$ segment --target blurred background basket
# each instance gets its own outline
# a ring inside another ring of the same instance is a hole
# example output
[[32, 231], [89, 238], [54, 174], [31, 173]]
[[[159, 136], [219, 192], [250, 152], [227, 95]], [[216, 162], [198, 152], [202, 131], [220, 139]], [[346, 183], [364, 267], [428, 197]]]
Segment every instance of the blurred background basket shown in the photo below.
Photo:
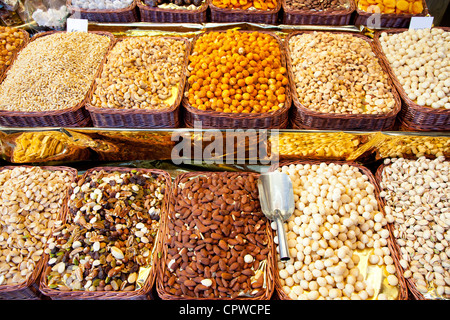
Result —
[[[162, 252], [156, 285], [156, 289], [160, 298], [164, 300], [183, 300], [192, 299], [201, 301], [212, 300], [243, 300], [250, 301], [269, 300], [273, 294], [274, 288], [274, 283], [272, 280], [274, 277], [274, 269], [276, 254], [273, 243], [273, 236], [270, 225], [270, 221], [266, 220], [267, 236], [267, 245], [269, 249], [267, 256], [267, 261], [263, 275], [265, 278], [265, 289], [262, 295], [257, 296], [239, 295], [235, 298], [230, 297], [218, 298], [219, 297], [210, 298], [182, 296], [178, 296], [166, 290], [166, 284], [164, 279], [169, 272], [167, 268], [169, 261], [167, 261], [168, 245], [163, 245]], [[174, 182], [169, 203], [169, 208], [166, 222], [164, 223], [166, 228], [164, 232], [165, 236], [163, 242], [168, 244], [170, 231], [170, 225], [176, 224], [176, 221], [183, 221], [175, 217], [175, 206], [178, 204], [176, 198], [183, 188], [180, 189], [179, 185], [185, 183], [190, 179], [199, 176], [205, 176], [218, 175], [226, 177], [235, 174], [234, 172], [197, 172], [193, 172], [183, 173], [177, 176]], [[239, 176], [246, 177], [253, 176], [255, 179], [260, 175], [252, 172], [238, 172]], [[169, 221], [170, 217], [174, 221], [171, 224]], [[250, 245], [252, 243], [246, 242]]]
[[153, 22], [176, 23], [203, 23], [207, 22], [207, 13], [208, 5], [206, 0], [195, 10], [185, 9], [175, 9], [152, 7], [147, 5], [140, 0], [136, 0], [137, 4], [140, 14], [140, 20], [144, 22]]
[[[186, 96], [182, 99], [184, 121], [184, 125], [189, 128], [195, 127], [195, 122], [201, 122], [202, 128], [225, 129], [232, 129], [239, 128], [243, 129], [250, 128], [255, 129], [286, 128], [288, 124], [288, 115], [291, 104], [291, 89], [289, 84], [285, 86], [286, 90], [286, 100], [283, 107], [276, 111], [265, 113], [230, 113], [210, 111], [203, 111], [191, 106]], [[265, 33], [270, 35], [276, 39], [280, 47], [281, 55], [281, 66], [286, 68], [286, 55], [283, 47], [281, 38], [277, 35], [271, 32], [265, 31], [257, 31], [260, 33]], [[193, 51], [196, 40], [204, 34], [199, 34], [194, 37], [191, 46], [191, 51]], [[185, 87], [185, 92], [189, 91], [189, 83]], [[251, 31], [238, 31], [241, 32], [253, 32]], [[217, 31], [220, 32], [227, 32], [225, 31]]]
[[[185, 54], [182, 73], [178, 87], [177, 96], [174, 102], [168, 108], [163, 110], [141, 109], [125, 109], [103, 108], [94, 107], [90, 104], [96, 87], [96, 83], [90, 92], [87, 99], [86, 108], [89, 112], [95, 127], [122, 127], [145, 128], [178, 128], [180, 121], [180, 106], [184, 91], [184, 87], [186, 82], [186, 74], [189, 54], [190, 52], [190, 42], [187, 38], [177, 37], [162, 37], [185, 42]], [[99, 71], [98, 76], [102, 75], [102, 70]], [[116, 41], [121, 41], [124, 37]]]
[[276, 8], [269, 10], [254, 10], [246, 9], [248, 10], [236, 9], [220, 8], [214, 5], [212, 0], [207, 0], [211, 13], [211, 22], [246, 22], [266, 24], [277, 24], [279, 19], [279, 15], [281, 8], [281, 0], [277, 0], [277, 4]]
[[[401, 101], [389, 76], [388, 81], [391, 86], [395, 102], [394, 109], [388, 113], [379, 115], [363, 114], [350, 114], [322, 113], [311, 110], [300, 103], [294, 79], [293, 69], [289, 44], [291, 38], [304, 33], [312, 33], [316, 31], [297, 31], [289, 34], [285, 40], [285, 51], [287, 54], [287, 63], [293, 103], [290, 120], [293, 128], [298, 129], [315, 129], [338, 130], [380, 131], [392, 129], [395, 124], [396, 117], [401, 108]], [[331, 31], [331, 33], [344, 34], [350, 34], [355, 37], [358, 37], [368, 42], [379, 61], [380, 65], [385, 73], [389, 75], [387, 69], [377, 53], [376, 49], [370, 39], [362, 35], [349, 32]]]
[[72, 17], [80, 19], [86, 19], [90, 21], [97, 22], [135, 22], [139, 21], [137, 6], [136, 4], [138, 0], [133, 0], [130, 6], [124, 8], [118, 9], [85, 9], [74, 7], [72, 4], [72, 0], [67, 0], [66, 6]]
[[[39, 282], [41, 278], [41, 273], [49, 258], [48, 254], [44, 251], [36, 265], [34, 271], [28, 276], [27, 280], [16, 285], [0, 285], [0, 300], [39, 300], [47, 298], [39, 291]], [[41, 169], [53, 171], [66, 171], [72, 175], [72, 182], [75, 182], [77, 178], [77, 170], [69, 167], [59, 166], [61, 167], [51, 166], [41, 166]], [[69, 196], [70, 186], [69, 186], [59, 212], [58, 220], [64, 221], [66, 216], [67, 206]], [[13, 169], [17, 166], [7, 166], [0, 168], [0, 171], [9, 169]], [[32, 168], [32, 166], [23, 165], [19, 167], [25, 167]], [[43, 249], [47, 247], [45, 243]]]
[[[322, 163], [330, 164], [333, 163], [341, 165], [346, 164], [350, 166], [357, 167], [360, 171], [360, 172], [368, 177], [368, 181], [373, 185], [375, 189], [374, 191], [375, 197], [378, 203], [379, 211], [385, 216], [384, 207], [384, 203], [380, 195], [380, 188], [372, 172], [367, 168], [355, 162], [349, 161], [317, 160], [303, 160], [297, 161], [283, 161], [278, 164], [273, 165], [269, 168], [269, 172], [277, 171], [278, 167], [300, 164], [318, 165]], [[408, 289], [399, 261], [399, 251], [393, 236], [392, 224], [387, 224], [386, 226], [389, 231], [389, 236], [387, 239], [387, 244], [394, 262], [396, 273], [398, 280], [398, 295], [397, 300], [408, 300], [409, 296]], [[281, 301], [282, 300], [292, 300], [284, 291], [280, 282], [277, 263], [275, 266], [275, 289]]]
[[358, 5], [356, 3], [356, 12], [355, 17], [353, 23], [355, 25], [361, 25], [366, 26], [377, 29], [382, 28], [402, 28], [409, 27], [410, 22], [412, 17], [421, 17], [426, 16], [429, 14], [427, 6], [425, 0], [422, 0], [423, 8], [422, 13], [416, 14], [397, 14], [393, 13], [389, 14], [380, 14], [380, 25], [375, 27], [376, 26], [368, 26], [368, 21], [371, 22], [370, 20], [374, 13], [369, 13], [360, 9], [358, 9]]
[[[379, 38], [382, 32], [386, 32], [388, 34], [395, 34], [404, 32], [408, 30], [404, 28], [396, 28], [398, 29], [380, 30], [374, 33], [374, 44], [380, 58], [383, 62], [401, 98], [402, 102], [401, 110], [398, 117], [399, 122], [405, 131], [446, 131], [450, 130], [450, 110], [446, 109], [432, 109], [434, 108], [419, 105], [410, 99], [395, 74], [382, 48]], [[436, 27], [446, 31], [446, 32], [450, 31], [450, 27]]]
[[[160, 213], [160, 223], [154, 246], [152, 252], [151, 266], [146, 278], [145, 283], [139, 289], [132, 291], [86, 291], [82, 290], [70, 291], [63, 291], [50, 288], [47, 284], [47, 275], [50, 271], [51, 267], [45, 266], [39, 285], [40, 291], [52, 299], [57, 300], [145, 300], [149, 300], [152, 296], [151, 291], [154, 284], [160, 259], [162, 242], [165, 228], [164, 223], [167, 213], [170, 191], [171, 193], [171, 176], [165, 171], [157, 169], [132, 168], [122, 167], [95, 167], [87, 170], [78, 181], [83, 181], [94, 171], [104, 170], [106, 172], [117, 172], [124, 173], [132, 171], [136, 171], [153, 176], [158, 175], [163, 177], [166, 185], [165, 187], [163, 204]], [[70, 214], [68, 206], [66, 206], [66, 215]], [[64, 221], [67, 224], [67, 215]]]
[[[11, 127], [74, 127], [88, 125], [90, 122], [89, 112], [85, 108], [86, 99], [89, 95], [93, 88], [95, 81], [93, 81], [83, 100], [73, 107], [61, 110], [32, 112], [14, 111], [0, 111], [0, 126]], [[115, 38], [113, 34], [109, 32], [97, 31], [91, 31], [89, 32], [108, 37], [110, 38], [110, 43], [106, 53], [96, 72], [94, 79], [98, 76], [101, 70], [101, 67], [106, 60], [106, 57], [109, 51], [115, 43]], [[49, 31], [36, 34], [32, 37], [31, 42], [39, 38], [65, 31]], [[5, 72], [2, 78], [0, 76], [0, 83], [2, 83], [6, 76], [7, 72]]]
[[[25, 30], [16, 28], [17, 32], [18, 32], [22, 33], [24, 37], [22, 43], [14, 51], [9, 61], [7, 66], [5, 66], [2, 68], [0, 68], [0, 83], [4, 80], [4, 75], [12, 64], [20, 51], [27, 45], [30, 40], [30, 36], [28, 32]], [[5, 27], [0, 27], [0, 28], [4, 28]]]
[[323, 10], [325, 11], [302, 9], [294, 9], [287, 5], [286, 0], [282, 0], [282, 23], [290, 25], [349, 25], [352, 15], [356, 8], [355, 1], [353, 0], [347, 0], [348, 8]]

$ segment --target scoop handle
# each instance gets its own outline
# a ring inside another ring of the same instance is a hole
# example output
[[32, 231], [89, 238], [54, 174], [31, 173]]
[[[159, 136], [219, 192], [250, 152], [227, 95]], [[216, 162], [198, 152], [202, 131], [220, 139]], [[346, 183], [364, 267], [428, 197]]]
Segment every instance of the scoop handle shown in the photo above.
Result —
[[283, 222], [280, 217], [277, 214], [275, 218], [277, 228], [278, 242], [278, 243], [280, 258], [283, 261], [289, 260], [290, 258], [287, 242], [286, 234], [284, 228]]

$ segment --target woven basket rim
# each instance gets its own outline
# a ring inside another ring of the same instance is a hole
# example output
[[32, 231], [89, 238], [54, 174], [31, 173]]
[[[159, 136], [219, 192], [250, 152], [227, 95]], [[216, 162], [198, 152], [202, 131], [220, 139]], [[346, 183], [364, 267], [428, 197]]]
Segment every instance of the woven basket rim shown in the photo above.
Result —
[[[271, 172], [282, 166], [294, 164], [316, 164], [325, 163], [329, 164], [333, 163], [338, 164], [348, 164], [346, 165], [357, 167], [361, 173], [365, 174], [374, 187], [375, 197], [378, 203], [379, 211], [385, 216], [384, 206], [382, 200], [383, 200], [380, 196], [380, 187], [374, 175], [368, 168], [354, 161], [340, 160], [287, 160], [271, 166], [268, 171]], [[408, 289], [405, 278], [403, 277], [403, 273], [399, 271], [401, 267], [399, 261], [398, 247], [393, 236], [392, 225], [391, 227], [388, 223], [387, 228], [389, 232], [388, 243], [387, 245], [390, 250], [392, 258], [393, 258], [396, 271], [396, 275], [399, 281], [398, 290], [399, 288], [399, 293], [398, 300], [408, 300]], [[291, 300], [283, 290], [278, 276], [274, 278], [276, 290], [279, 295], [281, 300]], [[278, 271], [278, 266], [275, 264], [276, 271]]]
[[[44, 251], [36, 265], [32, 273], [27, 277], [26, 281], [23, 282], [16, 285], [0, 285], [0, 295], [7, 292], [9, 293], [26, 289], [30, 287], [35, 283], [40, 281], [42, 271], [48, 259], [48, 254], [44, 252], [48, 245], [47, 243], [44, 243]], [[73, 168], [65, 166], [42, 166], [20, 165], [9, 165], [7, 166], [0, 167], [0, 172], [6, 170], [17, 168], [31, 168], [38, 167], [44, 170], [55, 171], [66, 171], [72, 174], [72, 183], [76, 181], [77, 175], [77, 170]], [[59, 212], [57, 220], [65, 220], [69, 195], [70, 186], [69, 186]]]
[[[83, 181], [94, 171], [105, 170], [103, 171], [112, 172], [116, 171], [121, 172], [130, 172], [134, 170], [141, 172], [153, 174], [154, 173], [162, 176], [165, 178], [166, 182], [164, 201], [160, 215], [160, 224], [156, 241], [153, 249], [152, 268], [143, 286], [137, 290], [131, 291], [78, 291], [63, 291], [49, 288], [47, 285], [45, 268], [42, 274], [39, 285], [39, 288], [45, 295], [56, 298], [69, 299], [126, 299], [133, 299], [133, 298], [146, 295], [151, 289], [155, 281], [158, 267], [159, 253], [161, 250], [162, 242], [162, 238], [164, 238], [164, 232], [163, 217], [167, 215], [168, 203], [169, 196], [171, 192], [171, 178], [168, 172], [160, 169], [122, 167], [107, 166], [103, 167], [97, 167], [89, 168], [77, 181]], [[68, 216], [69, 207], [67, 203], [66, 211]], [[67, 215], [63, 222], [67, 224]]]
[[[178, 40], [184, 42], [186, 46], [183, 66], [181, 80], [178, 85], [179, 87], [176, 98], [169, 108], [159, 110], [145, 109], [129, 109], [105, 108], [95, 107], [91, 105], [91, 101], [97, 87], [97, 83], [94, 79], [94, 84], [86, 99], [86, 110], [95, 114], [118, 115], [154, 115], [174, 112], [179, 109], [182, 101], [186, 82], [187, 68], [189, 60], [190, 45], [191, 45], [190, 41], [186, 38], [179, 36], [155, 36], [158, 38], [165, 38]], [[104, 62], [101, 66], [98, 74], [95, 79], [100, 78], [103, 71], [103, 67], [105, 66], [111, 51], [118, 42], [122, 41], [129, 37], [117, 39], [113, 47], [109, 51]]]
[[288, 14], [301, 15], [321, 16], [338, 15], [346, 15], [351, 13], [355, 11], [356, 7], [355, 1], [353, 0], [346, 0], [349, 4], [349, 8], [347, 9], [333, 9], [333, 8], [326, 10], [322, 11], [318, 11], [309, 9], [290, 9], [290, 8], [287, 4], [286, 0], [281, 0], [282, 4], [283, 11]]
[[[89, 89], [87, 91], [83, 99], [76, 105], [72, 107], [60, 110], [42, 111], [29, 112], [27, 111], [10, 111], [0, 110], [0, 115], [10, 117], [16, 116], [23, 117], [28, 117], [35, 118], [33, 117], [56, 116], [61, 115], [69, 113], [74, 112], [82, 108], [86, 104], [86, 99], [93, 87], [96, 78], [103, 64], [108, 53], [116, 41], [115, 37], [112, 33], [104, 31], [88, 31], [89, 33], [93, 33], [101, 35], [106, 36], [110, 39], [110, 42], [106, 52], [95, 73], [94, 78]], [[42, 37], [58, 33], [66, 33], [66, 31], [48, 31], [36, 34], [31, 38], [30, 42]], [[0, 85], [6, 77], [6, 71], [0, 79]]]
[[[380, 35], [384, 32], [390, 34], [395, 34], [404, 32], [410, 30], [407, 28], [392, 28], [394, 29], [381, 30], [377, 30], [374, 34], [374, 44], [379, 56], [382, 60], [385, 65], [391, 79], [395, 86], [397, 91], [406, 104], [411, 108], [426, 114], [450, 114], [450, 109], [434, 109], [430, 107], [426, 106], [420, 106], [409, 98], [394, 72], [392, 67], [387, 59], [382, 47], [379, 39]], [[432, 27], [435, 28], [442, 29], [445, 31], [450, 32], [450, 27]]]
[[[379, 56], [370, 38], [361, 34], [348, 31], [326, 31], [302, 30], [289, 33], [284, 42], [285, 50], [287, 53], [287, 58], [289, 78], [291, 87], [292, 100], [294, 105], [300, 112], [317, 118], [332, 119], [360, 119], [364, 120], [381, 119], [388, 119], [396, 117], [401, 109], [401, 101], [394, 84], [389, 76], [388, 70]], [[391, 91], [395, 101], [394, 109], [387, 113], [383, 114], [349, 114], [327, 113], [322, 113], [311, 110], [299, 102], [292, 68], [293, 68], [292, 64], [291, 53], [289, 47], [289, 40], [295, 36], [306, 33], [312, 33], [315, 32], [324, 32], [340, 34], [349, 34], [365, 40], [370, 46], [384, 73], [386, 73], [388, 82], [391, 87]]]
[[[212, 298], [182, 296], [176, 296], [166, 292], [163, 284], [164, 274], [166, 270], [166, 264], [165, 262], [167, 254], [168, 246], [163, 246], [162, 256], [159, 262], [160, 262], [156, 284], [156, 289], [160, 298], [164, 300], [197, 300], [201, 301], [210, 300], [252, 300], [256, 301], [261, 300], [269, 300], [275, 289], [274, 284], [270, 276], [274, 277], [275, 253], [275, 247], [273, 243], [273, 234], [268, 220], [266, 224], [267, 231], [269, 252], [267, 258], [266, 270], [264, 275], [268, 281], [267, 282], [265, 293], [256, 297], [247, 297], [239, 296], [233, 299], [231, 297], [219, 298], [218, 297]], [[175, 179], [172, 185], [172, 190], [169, 202], [171, 203], [175, 201], [175, 197], [178, 191], [178, 186], [179, 182], [186, 178], [192, 178], [200, 176], [209, 176], [218, 174], [224, 176], [231, 174], [237, 173], [244, 176], [254, 175], [256, 178], [260, 174], [256, 172], [249, 172], [221, 171], [217, 172], [205, 171], [195, 171], [193, 172], [180, 173]], [[167, 222], [165, 225], [166, 229], [165, 232], [164, 241], [166, 244], [166, 239], [169, 233], [169, 217], [172, 211], [170, 208], [168, 213], [166, 216]]]
[[[286, 92], [286, 100], [283, 107], [275, 111], [264, 113], [232, 113], [218, 112], [209, 110], [203, 111], [191, 106], [186, 96], [183, 94], [182, 104], [186, 111], [197, 116], [204, 116], [214, 118], [228, 118], [248, 120], [262, 119], [274, 117], [282, 115], [289, 111], [292, 102], [291, 89], [289, 83], [285, 86]], [[272, 36], [277, 41], [279, 45], [281, 56], [281, 65], [286, 67], [288, 71], [287, 58], [287, 53], [284, 51], [282, 39], [276, 34], [270, 31], [266, 31], [262, 30], [258, 31], [246, 30], [238, 30], [238, 32], [242, 32], [251, 33], [256, 32], [268, 34]], [[219, 33], [227, 32], [227, 30], [211, 30], [196, 35], [191, 42], [190, 55], [194, 49], [195, 43], [200, 37], [208, 33], [215, 32], [221, 32]], [[190, 86], [187, 80], [184, 93], [187, 93]]]
[[[381, 18], [389, 19], [404, 18], [409, 18], [419, 16], [425, 16], [429, 14], [428, 8], [426, 2], [426, 0], [422, 0], [423, 10], [421, 13], [417, 14], [406, 14], [386, 13], [381, 13]], [[374, 14], [375, 13], [369, 13], [365, 11], [358, 8], [358, 5], [356, 5], [356, 11], [359, 16], [367, 17], [368, 18]]]
[[[414, 282], [413, 283], [412, 278], [407, 278], [409, 279], [405, 279], [409, 292], [417, 299], [420, 300], [425, 300], [425, 298], [417, 289]], [[385, 165], [387, 164], [382, 163], [377, 169], [374, 176], [377, 183], [377, 186], [381, 192], [381, 188], [380, 183], [382, 181], [383, 173], [384, 169], [392, 164]], [[396, 241], [395, 237], [393, 237], [393, 238], [397, 252], [400, 252], [399, 247], [399, 246]], [[380, 197], [383, 207], [383, 209], [386, 205], [386, 202], [384, 198]], [[403, 270], [403, 266], [402, 268], [400, 264], [399, 266], [399, 270]], [[400, 273], [403, 274], [403, 272]], [[393, 225], [392, 228], [393, 230]]]
[[166, 8], [152, 7], [148, 5], [147, 5], [141, 0], [135, 0], [137, 5], [141, 10], [154, 11], [170, 13], [174, 14], [175, 13], [191, 14], [193, 13], [195, 14], [206, 11], [208, 8], [208, 0], [205, 0], [202, 4], [202, 5], [195, 9], [189, 10], [191, 9], [174, 9]]
[[269, 10], [248, 10], [250, 9], [243, 10], [238, 8], [234, 9], [226, 8], [220, 8], [214, 5], [212, 0], [207, 0], [209, 8], [213, 11], [226, 15], [229, 14], [238, 14], [259, 15], [270, 15], [279, 12], [282, 6], [281, 0], [277, 0], [277, 4], [276, 8]]
[[85, 9], [74, 7], [72, 4], [72, 0], [66, 0], [66, 6], [68, 10], [71, 14], [73, 14], [77, 12], [81, 13], [85, 13], [110, 14], [118, 14], [130, 11], [132, 11], [136, 8], [137, 4], [137, 0], [133, 0], [131, 4], [128, 6], [124, 8], [116, 9]]

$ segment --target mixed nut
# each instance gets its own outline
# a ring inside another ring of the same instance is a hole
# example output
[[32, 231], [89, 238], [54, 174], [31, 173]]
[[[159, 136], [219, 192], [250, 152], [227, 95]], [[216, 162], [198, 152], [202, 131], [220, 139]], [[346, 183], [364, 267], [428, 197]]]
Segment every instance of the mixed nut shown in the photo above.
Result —
[[3, 169], [0, 174], [0, 285], [18, 285], [28, 280], [33, 273], [44, 252], [47, 241], [51, 236], [53, 228], [58, 228], [61, 224], [61, 212], [64, 204], [67, 199], [67, 191], [74, 178], [74, 174], [66, 170], [53, 170], [37, 167], [17, 167], [9, 169]]
[[267, 272], [270, 250], [269, 237], [267, 221], [261, 212], [258, 197], [256, 174], [229, 173], [206, 173], [180, 179], [178, 184], [169, 215], [167, 241], [166, 240], [167, 251], [161, 280], [166, 293], [175, 296], [187, 298], [220, 298], [261, 297], [267, 289]]
[[290, 37], [289, 46], [292, 63], [292, 70], [299, 101], [302, 105], [311, 110], [322, 113], [353, 114], [387, 114], [395, 108], [395, 101], [388, 75], [382, 68], [380, 63], [368, 41], [351, 34], [313, 31], [309, 33], [304, 33]]
[[394, 229], [393, 233], [400, 250], [400, 264], [405, 278], [413, 282], [417, 290], [427, 298], [441, 298], [450, 296], [450, 250], [449, 246], [450, 238], [450, 185], [449, 180], [450, 166], [443, 156], [432, 160], [421, 157], [416, 160], [408, 160], [401, 158], [386, 159], [380, 183], [382, 190], [381, 195], [386, 202], [385, 209], [387, 221], [393, 223]]
[[142, 268], [152, 267], [152, 251], [155, 247], [164, 203], [164, 196], [166, 189], [166, 181], [162, 175], [149, 173], [139, 170], [129, 170], [121, 171], [97, 168], [91, 171], [73, 187], [69, 202], [68, 222], [54, 231], [53, 236], [49, 241], [48, 249], [50, 256], [45, 274], [48, 288], [66, 291], [74, 290], [95, 291], [134, 291], [143, 286], [146, 280], [138, 275]]
[[[340, 10], [349, 9], [350, 5], [349, 0], [286, 0], [286, 6], [291, 10], [308, 10], [315, 11], [336, 10]], [[355, 0], [350, 0], [351, 2]]]
[[0, 29], [0, 75], [2, 75], [7, 66], [9, 66], [12, 58], [14, 54], [22, 44], [25, 39], [25, 33], [19, 32], [16, 28], [6, 27], [1, 26]]
[[187, 50], [185, 41], [179, 39], [164, 37], [129, 37], [117, 42], [108, 55], [100, 77], [96, 79], [96, 87], [91, 102], [92, 106], [102, 108], [133, 109], [150, 109], [154, 110], [167, 109], [174, 103], [178, 93], [181, 89], [179, 85], [184, 74], [185, 55]]

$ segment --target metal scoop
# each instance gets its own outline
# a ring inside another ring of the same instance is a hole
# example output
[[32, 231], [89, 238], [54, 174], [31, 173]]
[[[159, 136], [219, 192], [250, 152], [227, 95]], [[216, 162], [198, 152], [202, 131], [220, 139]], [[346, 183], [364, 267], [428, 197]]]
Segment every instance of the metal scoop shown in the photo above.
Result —
[[280, 259], [283, 261], [290, 259], [286, 236], [283, 224], [292, 214], [294, 212], [295, 206], [292, 182], [287, 174], [278, 171], [261, 174], [258, 183], [259, 197], [262, 211], [269, 220], [276, 221]]

